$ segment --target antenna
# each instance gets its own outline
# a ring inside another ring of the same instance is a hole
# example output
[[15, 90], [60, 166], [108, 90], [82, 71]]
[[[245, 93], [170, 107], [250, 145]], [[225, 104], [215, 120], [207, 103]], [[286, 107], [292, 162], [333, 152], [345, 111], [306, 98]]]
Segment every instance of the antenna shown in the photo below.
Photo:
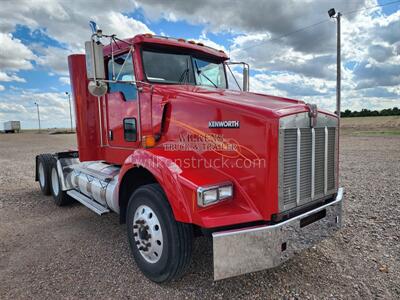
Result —
[[102, 30], [98, 27], [96, 22], [92, 21], [89, 21], [89, 25], [92, 31], [94, 37], [96, 35], [98, 39], [102, 38], [103, 37]]
[[96, 34], [98, 29], [98, 27], [96, 23], [97, 22], [91, 21], [89, 21], [89, 25], [91, 29], [93, 34]]

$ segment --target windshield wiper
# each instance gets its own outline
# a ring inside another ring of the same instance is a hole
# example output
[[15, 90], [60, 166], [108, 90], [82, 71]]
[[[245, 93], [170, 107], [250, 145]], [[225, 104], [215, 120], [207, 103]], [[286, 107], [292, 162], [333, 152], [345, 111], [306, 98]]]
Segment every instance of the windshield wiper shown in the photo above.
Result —
[[186, 68], [182, 73], [178, 81], [180, 83], [184, 82], [185, 84], [188, 80], [188, 75], [190, 70], [188, 69], [190, 68]]
[[179, 83], [182, 83], [183, 79], [185, 83], [189, 81], [189, 70], [190, 72], [189, 65], [189, 59], [187, 59], [186, 62], [186, 68], [181, 75], [179, 79]]
[[198, 75], [202, 75], [204, 77], [216, 88], [218, 88], [217, 84], [214, 83], [209, 77], [202, 73], [202, 72], [199, 68], [197, 62], [198, 61], [195, 61], [195, 65], [197, 70]]

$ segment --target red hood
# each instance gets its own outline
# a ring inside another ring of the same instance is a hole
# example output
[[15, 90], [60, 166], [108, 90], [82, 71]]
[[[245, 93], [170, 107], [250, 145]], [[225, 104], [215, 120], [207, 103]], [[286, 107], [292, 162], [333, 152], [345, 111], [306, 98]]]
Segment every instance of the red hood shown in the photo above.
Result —
[[297, 100], [249, 92], [244, 92], [231, 90], [202, 87], [190, 85], [156, 85], [155, 90], [172, 95], [177, 94], [186, 95], [200, 99], [225, 103], [248, 109], [254, 110], [254, 112], [259, 112], [265, 115], [270, 115], [275, 117], [279, 117], [305, 111], [309, 111], [304, 101]]

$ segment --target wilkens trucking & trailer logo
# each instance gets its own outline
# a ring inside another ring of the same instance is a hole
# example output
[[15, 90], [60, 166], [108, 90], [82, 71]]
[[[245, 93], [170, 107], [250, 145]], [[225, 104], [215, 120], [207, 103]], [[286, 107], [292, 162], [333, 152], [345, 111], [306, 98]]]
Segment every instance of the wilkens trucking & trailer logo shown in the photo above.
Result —
[[[243, 161], [242, 167], [266, 167], [266, 162], [264, 158], [260, 158], [253, 150], [246, 146], [239, 143], [236, 139], [224, 136], [221, 134], [211, 133], [205, 132], [186, 123], [173, 119], [169, 119], [171, 123], [174, 123], [178, 126], [183, 129], [176, 141], [170, 141], [163, 144], [164, 150], [169, 151], [192, 151], [199, 154], [201, 159], [212, 159], [216, 160], [221, 159], [235, 161], [235, 167], [238, 161]], [[239, 128], [241, 122], [237, 121], [209, 121], [209, 127], [218, 128]], [[213, 152], [219, 156], [216, 157], [202, 154]]]

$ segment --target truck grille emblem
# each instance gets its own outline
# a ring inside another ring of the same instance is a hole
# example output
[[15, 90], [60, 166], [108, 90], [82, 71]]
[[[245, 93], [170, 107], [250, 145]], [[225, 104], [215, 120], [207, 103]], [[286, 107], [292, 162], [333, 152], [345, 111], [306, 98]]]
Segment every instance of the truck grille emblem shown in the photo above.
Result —
[[310, 126], [310, 127], [314, 128], [317, 124], [317, 116], [318, 114], [317, 105], [313, 104], [307, 104], [308, 109], [309, 108]]

